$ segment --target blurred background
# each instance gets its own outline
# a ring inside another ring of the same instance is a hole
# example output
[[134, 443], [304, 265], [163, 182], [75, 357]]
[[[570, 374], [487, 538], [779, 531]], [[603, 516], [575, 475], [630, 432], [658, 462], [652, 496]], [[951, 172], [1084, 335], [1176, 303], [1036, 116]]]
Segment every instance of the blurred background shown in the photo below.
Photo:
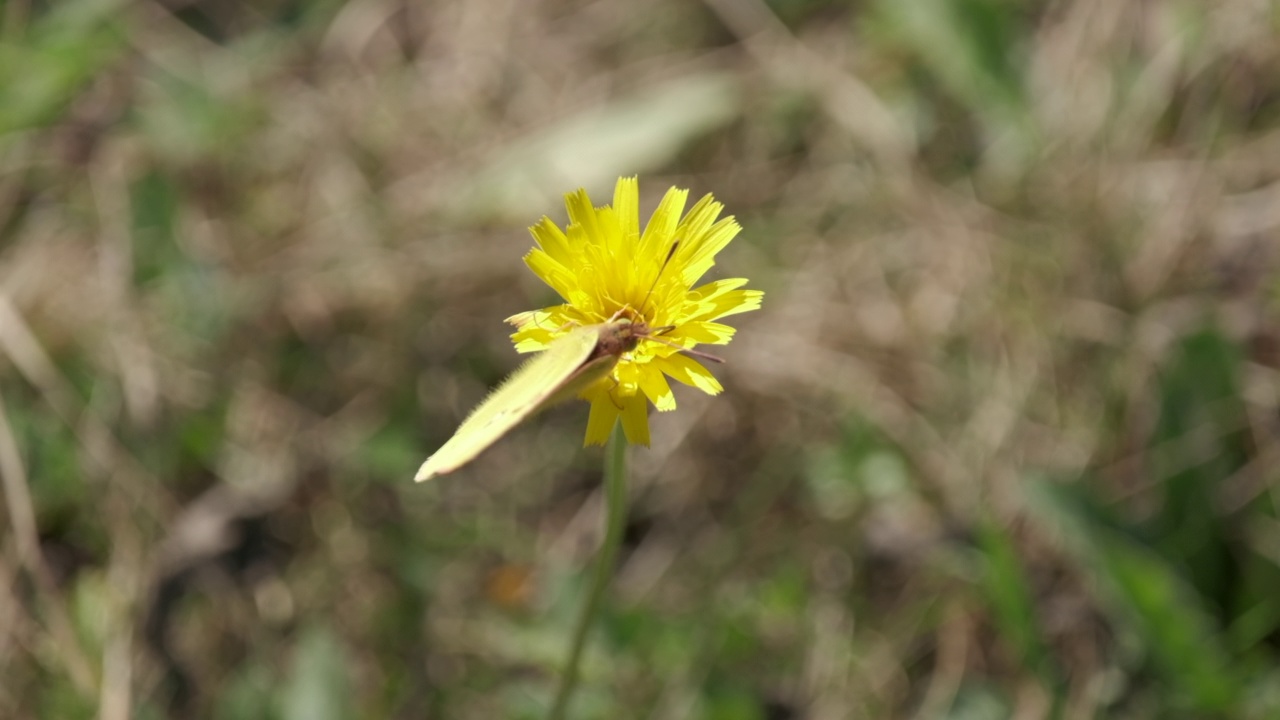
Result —
[[554, 689], [601, 529], [600, 450], [580, 448], [588, 407], [563, 405], [518, 429], [464, 471], [418, 486], [411, 476], [475, 403], [517, 363], [502, 318], [555, 300], [520, 261], [541, 214], [563, 223], [562, 194], [583, 186], [603, 205], [618, 175], [640, 174], [643, 217], [671, 185], [716, 195], [745, 227], [709, 277], [747, 277], [767, 293], [762, 311], [736, 317], [719, 398], [678, 387], [679, 411], [653, 417], [653, 447], [632, 452], [632, 512], [615, 584], [588, 649], [574, 717], [741, 720], [865, 718], [1280, 718], [1280, 273], [1280, 6], [1268, 0], [703, 0], [433, 0], [4, 0], [0, 9], [0, 718], [538, 718]]

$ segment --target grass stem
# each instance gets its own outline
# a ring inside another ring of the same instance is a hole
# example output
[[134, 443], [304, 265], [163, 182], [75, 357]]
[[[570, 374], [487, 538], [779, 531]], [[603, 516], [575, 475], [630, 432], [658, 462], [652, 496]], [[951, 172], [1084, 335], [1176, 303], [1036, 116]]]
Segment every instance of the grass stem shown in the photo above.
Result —
[[606, 522], [605, 535], [597, 560], [589, 592], [576, 623], [570, 651], [563, 670], [554, 703], [548, 716], [548, 720], [563, 720], [578, 680], [580, 662], [589, 632], [599, 611], [606, 590], [612, 577], [616, 558], [623, 534], [627, 510], [627, 445], [620, 423], [615, 425], [605, 452], [604, 487], [606, 506]]

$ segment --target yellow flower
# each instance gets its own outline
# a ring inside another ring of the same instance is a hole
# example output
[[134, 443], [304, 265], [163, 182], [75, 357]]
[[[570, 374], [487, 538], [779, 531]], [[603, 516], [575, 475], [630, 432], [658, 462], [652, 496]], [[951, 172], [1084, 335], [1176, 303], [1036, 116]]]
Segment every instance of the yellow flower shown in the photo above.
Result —
[[741, 288], [747, 279], [718, 280], [696, 288], [692, 287], [714, 264], [714, 257], [741, 229], [732, 216], [717, 220], [723, 206], [707, 194], [681, 217], [689, 191], [670, 187], [642, 233], [639, 224], [637, 178], [619, 178], [611, 206], [594, 207], [584, 189], [565, 195], [570, 225], [563, 231], [546, 216], [530, 229], [538, 245], [525, 256], [525, 263], [566, 301], [562, 304], [516, 315], [506, 320], [520, 329], [511, 336], [519, 353], [545, 350], [551, 341], [577, 327], [622, 318], [649, 326], [653, 334], [622, 355], [610, 374], [579, 394], [592, 403], [584, 444], [603, 444], [620, 416], [629, 443], [649, 444], [647, 409], [649, 401], [660, 411], [674, 410], [677, 402], [665, 378], [669, 377], [713, 395], [723, 388], [704, 366], [682, 351], [700, 344], [727, 344], [736, 330], [714, 320], [759, 308], [763, 292]]

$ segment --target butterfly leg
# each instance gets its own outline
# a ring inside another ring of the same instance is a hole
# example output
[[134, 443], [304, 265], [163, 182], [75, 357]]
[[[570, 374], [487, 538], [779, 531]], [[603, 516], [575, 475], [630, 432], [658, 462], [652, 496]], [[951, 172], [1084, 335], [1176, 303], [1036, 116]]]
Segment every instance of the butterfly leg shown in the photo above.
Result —
[[[543, 324], [543, 320], [551, 317], [552, 313], [541, 311], [531, 311], [515, 315], [507, 319], [507, 322], [513, 324], [518, 328], [524, 328], [528, 323], [541, 330], [548, 330]], [[551, 332], [558, 334], [574, 326], [581, 325], [576, 321], [570, 320]]]
[[616, 378], [609, 376], [608, 378], [612, 383], [612, 385], [607, 392], [607, 394], [612, 404], [620, 411], [624, 408], [623, 404], [619, 401], [614, 392], [620, 387], [620, 384]]
[[628, 311], [634, 313], [634, 311], [629, 304], [622, 304], [619, 308], [605, 323], [611, 323], [615, 321], [625, 313]]

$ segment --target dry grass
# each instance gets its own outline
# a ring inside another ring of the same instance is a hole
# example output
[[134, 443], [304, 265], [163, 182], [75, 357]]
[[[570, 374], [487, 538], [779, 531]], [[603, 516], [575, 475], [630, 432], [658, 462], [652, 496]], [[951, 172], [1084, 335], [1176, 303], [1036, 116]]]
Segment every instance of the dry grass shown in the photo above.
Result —
[[639, 173], [646, 210], [670, 184], [716, 194], [746, 227], [717, 269], [767, 291], [764, 310], [742, 317], [716, 399], [679, 393], [680, 411], [654, 418], [654, 446], [633, 455], [634, 515], [609, 614], [588, 655], [576, 709], [584, 717], [711, 718], [1270, 717], [1280, 709], [1280, 525], [1276, 477], [1280, 352], [1274, 296], [1280, 234], [1280, 55], [1276, 9], [1266, 2], [959, 1], [626, 3], [483, 0], [400, 3], [83, 2], [4, 4], [0, 52], [0, 471], [11, 528], [0, 540], [0, 717], [537, 717], [548, 700], [599, 525], [598, 453], [578, 449], [586, 408], [562, 407], [515, 433], [461, 474], [414, 487], [412, 470], [515, 360], [500, 319], [550, 297], [518, 260], [531, 242], [524, 229], [579, 185], [604, 198], [617, 175]]

